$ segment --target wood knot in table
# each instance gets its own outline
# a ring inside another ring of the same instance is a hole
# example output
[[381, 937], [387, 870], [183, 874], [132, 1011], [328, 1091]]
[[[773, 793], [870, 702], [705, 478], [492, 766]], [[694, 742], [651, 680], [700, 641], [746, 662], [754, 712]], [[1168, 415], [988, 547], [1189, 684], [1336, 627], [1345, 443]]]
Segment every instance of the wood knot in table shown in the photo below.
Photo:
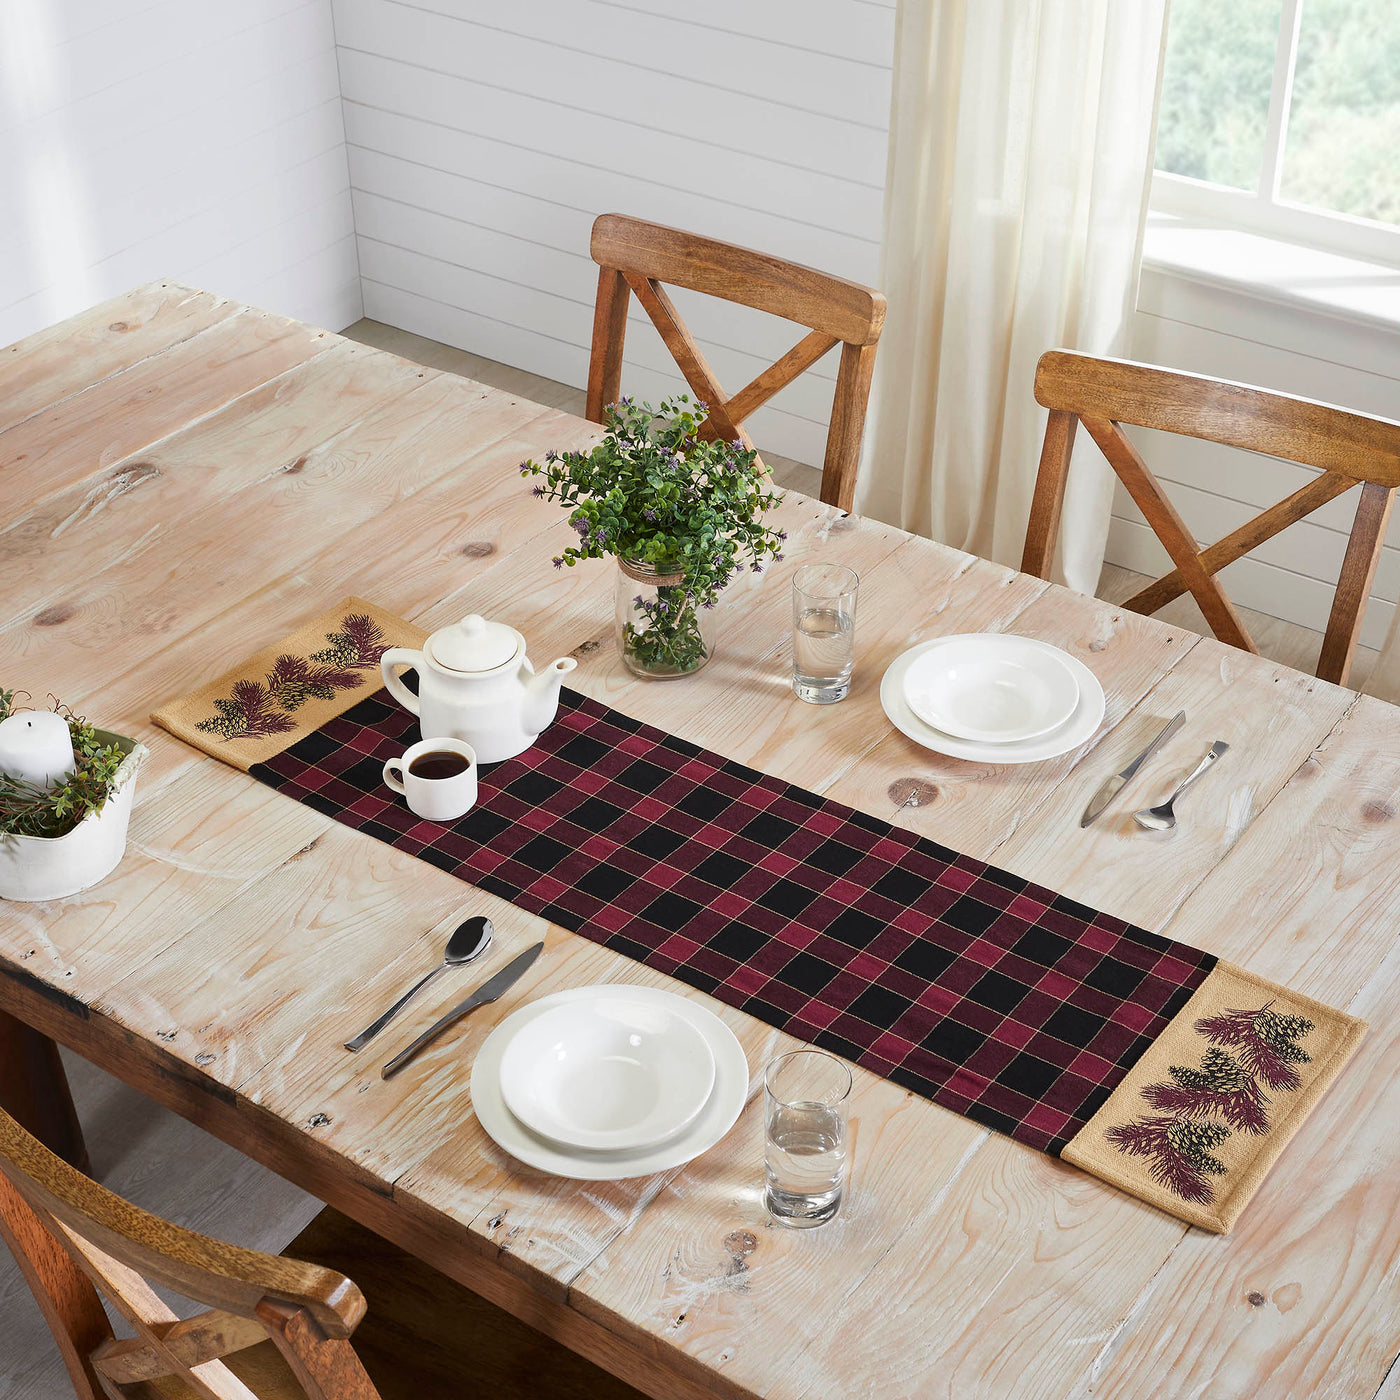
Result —
[[307, 455], [302, 455], [292, 462], [284, 466], [281, 470], [283, 474], [292, 475], [299, 474], [304, 470], [308, 460]]
[[490, 541], [469, 541], [460, 547], [458, 553], [463, 557], [471, 559], [477, 559], [491, 556], [497, 551], [494, 543]]
[[915, 808], [929, 805], [937, 799], [939, 792], [937, 785], [921, 779], [907, 777], [894, 780], [887, 788], [887, 794], [890, 800], [897, 808]]
[[1363, 820], [1371, 824], [1381, 824], [1393, 820], [1396, 815], [1396, 809], [1394, 805], [1385, 801], [1376, 800], [1367, 803], [1363, 806], [1362, 813]]
[[1247, 1300], [1250, 1305], [1257, 1308], [1264, 1306], [1267, 1300], [1263, 1294], [1257, 1291], [1251, 1291], [1247, 1296]]
[[310, 1117], [307, 1121], [307, 1125], [308, 1129], [319, 1129], [330, 1125], [332, 1121], [329, 1115], [322, 1112], [317, 1112]]
[[[151, 462], [136, 462], [113, 470], [105, 480], [105, 490], [107, 502], [163, 475], [161, 468]], [[101, 485], [96, 489], [103, 490]], [[93, 498], [90, 492], [89, 501]]]
[[67, 602], [50, 605], [42, 610], [34, 616], [34, 625], [40, 627], [51, 627], [58, 626], [70, 620], [76, 615], [78, 610], [75, 604]]
[[131, 329], [129, 323], [123, 320], [118, 320], [108, 324], [108, 330], [117, 333], [124, 333]]
[[569, 654], [576, 658], [583, 658], [593, 655], [606, 645], [607, 638], [596, 638], [587, 641], [572, 649]]

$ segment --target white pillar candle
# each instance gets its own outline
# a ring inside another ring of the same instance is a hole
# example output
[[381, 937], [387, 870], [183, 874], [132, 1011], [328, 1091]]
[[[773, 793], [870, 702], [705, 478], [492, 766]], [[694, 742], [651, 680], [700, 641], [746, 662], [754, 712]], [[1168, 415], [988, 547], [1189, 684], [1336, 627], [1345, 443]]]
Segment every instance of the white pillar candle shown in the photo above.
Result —
[[75, 758], [68, 724], [62, 715], [51, 711], [22, 711], [0, 721], [0, 773], [41, 786], [50, 786], [65, 779], [75, 768]]

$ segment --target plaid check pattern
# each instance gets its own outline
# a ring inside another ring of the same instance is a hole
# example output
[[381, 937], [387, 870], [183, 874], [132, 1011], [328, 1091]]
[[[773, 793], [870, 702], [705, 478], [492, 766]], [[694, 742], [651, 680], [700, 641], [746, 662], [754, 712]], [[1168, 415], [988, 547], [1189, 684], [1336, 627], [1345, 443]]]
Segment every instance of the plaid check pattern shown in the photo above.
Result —
[[382, 764], [417, 739], [416, 719], [378, 692], [251, 772], [276, 789], [600, 944], [681, 980], [808, 1042], [824, 1047], [983, 1125], [1058, 1156], [1214, 967], [1216, 958], [1083, 906], [1038, 885], [692, 745], [565, 689], [557, 720], [526, 753], [482, 771], [478, 806], [451, 827], [420, 820], [382, 784]]

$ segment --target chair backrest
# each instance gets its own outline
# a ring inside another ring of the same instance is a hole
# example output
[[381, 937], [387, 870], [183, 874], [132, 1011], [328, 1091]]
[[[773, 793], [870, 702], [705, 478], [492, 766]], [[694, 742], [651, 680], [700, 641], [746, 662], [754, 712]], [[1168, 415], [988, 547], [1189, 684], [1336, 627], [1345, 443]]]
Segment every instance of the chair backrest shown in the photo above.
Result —
[[[135, 1207], [67, 1165], [0, 1110], [0, 1234], [16, 1258], [59, 1345], [80, 1400], [110, 1400], [128, 1393], [148, 1393], [145, 1383], [172, 1377], [202, 1400], [251, 1400], [255, 1393], [220, 1359], [270, 1341], [290, 1372], [310, 1400], [378, 1400], [378, 1394], [361, 1367], [348, 1338], [365, 1313], [364, 1299], [354, 1284], [333, 1271], [225, 1244], [191, 1232]], [[181, 1322], [154, 1291], [151, 1282], [164, 1285], [208, 1310]], [[99, 1293], [128, 1321], [136, 1336], [117, 1339], [101, 1303]]]
[[[629, 297], [635, 293], [697, 397], [709, 406], [703, 436], [752, 445], [742, 421], [839, 343], [842, 347], [823, 470], [821, 500], [847, 510], [851, 508], [876, 349], [885, 314], [885, 298], [876, 290], [756, 251], [619, 214], [603, 214], [593, 224], [590, 254], [600, 267], [588, 385], [586, 416], [601, 423], [604, 408], [618, 399]], [[808, 327], [810, 333], [736, 394], [725, 393], [661, 283], [678, 286], [755, 308]]]
[[[1218, 639], [1254, 653], [1257, 648], [1215, 575], [1230, 563], [1357, 484], [1363, 485], [1318, 662], [1318, 677], [1345, 685], [1400, 477], [1400, 423], [1293, 396], [1150, 365], [1052, 349], [1039, 359], [1035, 381], [1035, 399], [1050, 410], [1022, 560], [1022, 571], [1046, 578], [1053, 559], [1069, 462], [1077, 426], [1083, 423], [1161, 542], [1176, 568], [1126, 600], [1124, 608], [1148, 615], [1189, 590]], [[1190, 436], [1321, 468], [1321, 474], [1215, 543], [1201, 550], [1166, 494], [1121, 428], [1124, 423]]]

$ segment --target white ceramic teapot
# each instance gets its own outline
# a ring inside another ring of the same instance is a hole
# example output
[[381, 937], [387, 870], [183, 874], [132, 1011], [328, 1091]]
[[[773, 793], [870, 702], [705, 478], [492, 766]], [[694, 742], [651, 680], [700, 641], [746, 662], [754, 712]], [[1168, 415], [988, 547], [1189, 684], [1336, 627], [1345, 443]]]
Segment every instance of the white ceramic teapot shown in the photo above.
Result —
[[[511, 758], [526, 749], [556, 715], [562, 678], [578, 665], [573, 657], [558, 658], [537, 676], [525, 653], [526, 641], [516, 629], [472, 614], [459, 623], [444, 627], [430, 635], [421, 651], [393, 647], [383, 654], [380, 665], [388, 692], [419, 718], [422, 739], [457, 738], [469, 744], [482, 764]], [[413, 667], [419, 676], [419, 695], [409, 692], [396, 672], [396, 667]]]

